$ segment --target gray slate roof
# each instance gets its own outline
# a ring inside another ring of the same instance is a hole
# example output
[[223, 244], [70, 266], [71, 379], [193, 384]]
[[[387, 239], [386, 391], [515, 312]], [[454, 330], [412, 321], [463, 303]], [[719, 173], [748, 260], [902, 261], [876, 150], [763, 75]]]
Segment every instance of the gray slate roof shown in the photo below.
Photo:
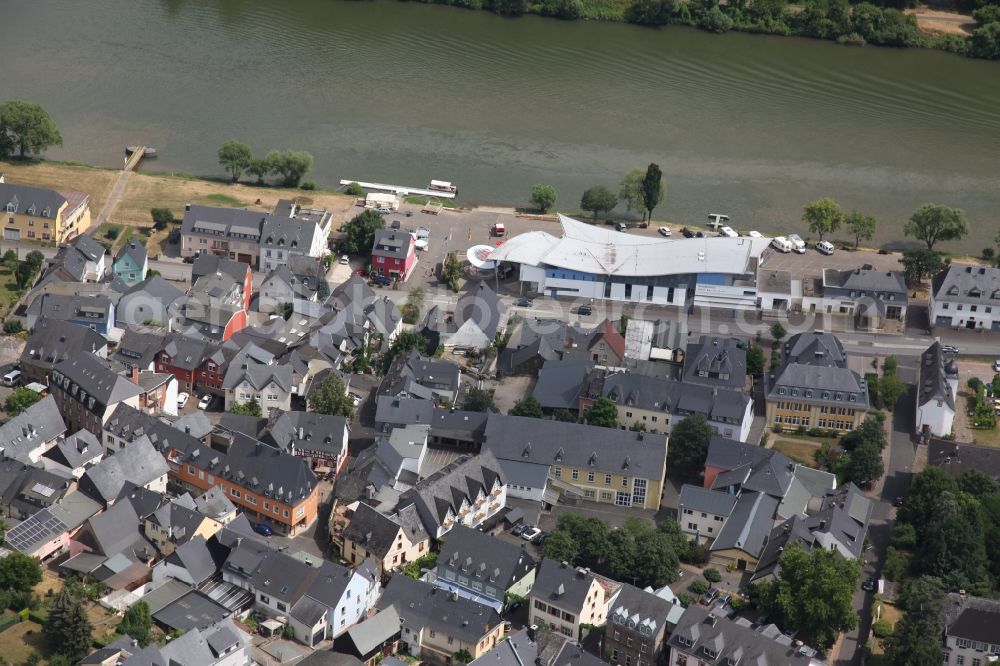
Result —
[[725, 521], [722, 529], [711, 546], [711, 550], [740, 549], [754, 557], [759, 557], [769, 536], [779, 500], [771, 496], [759, 492], [743, 491], [740, 496], [729, 519]]
[[141, 388], [124, 377], [113, 372], [99, 359], [88, 353], [81, 351], [75, 355], [61, 362], [54, 367], [53, 372], [61, 374], [64, 388], [71, 389], [74, 384], [105, 406], [110, 406], [127, 399], [140, 395], [143, 392]]
[[733, 494], [706, 489], [702, 487], [689, 484], [685, 484], [681, 490], [679, 501], [679, 510], [690, 509], [696, 512], [706, 512], [713, 515], [728, 517], [732, 513], [737, 501], [737, 496]]
[[169, 468], [163, 456], [146, 439], [139, 439], [88, 469], [80, 480], [80, 489], [88, 494], [94, 499], [106, 504], [110, 500], [114, 500], [119, 494], [126, 482], [131, 482], [137, 485], [145, 485], [169, 472]]
[[996, 645], [997, 637], [996, 629], [1000, 620], [1000, 601], [950, 592], [946, 597], [941, 613], [947, 635], [968, 640]]
[[[563, 360], [559, 361], [547, 360], [539, 373], [538, 380], [532, 394], [544, 408], [557, 409], [566, 409], [574, 411], [579, 410], [579, 398], [583, 388], [587, 374], [595, 367], [593, 361], [575, 360]], [[546, 338], [538, 338], [542, 341]]]
[[[777, 639], [770, 638], [762, 633], [742, 624], [710, 615], [707, 609], [700, 606], [692, 605], [685, 610], [667, 643], [674, 649], [703, 660], [707, 663], [725, 664], [727, 659], [739, 664], [795, 666], [810, 666], [812, 657], [808, 651], [800, 651], [791, 644], [791, 639], [780, 635]], [[716, 658], [709, 657], [704, 650], [705, 646], [717, 654]]]
[[823, 272], [823, 283], [824, 289], [835, 288], [839, 291], [850, 292], [856, 292], [860, 295], [879, 296], [891, 294], [895, 296], [892, 302], [897, 302], [901, 305], [905, 305], [907, 301], [907, 292], [904, 273], [900, 271], [883, 271], [875, 269], [871, 264], [865, 264], [860, 267], [850, 270], [839, 270], [827, 268]]
[[145, 264], [148, 257], [147, 251], [144, 245], [134, 240], [131, 240], [121, 248], [115, 258], [116, 262], [125, 256], [130, 257], [137, 267], [142, 268]]
[[102, 294], [80, 295], [73, 295], [54, 293], [42, 293], [31, 301], [27, 309], [27, 314], [59, 320], [66, 321], [73, 319], [84, 318], [98, 324], [103, 324], [110, 320], [113, 301], [106, 295]]
[[587, 596], [592, 584], [595, 580], [595, 576], [587, 570], [546, 558], [542, 560], [531, 591], [531, 597], [545, 600], [555, 604], [564, 609], [577, 610], [582, 609], [587, 600]]
[[494, 537], [478, 530], [457, 524], [447, 535], [439, 551], [438, 566], [444, 566], [463, 571], [469, 575], [471, 580], [494, 584], [501, 590], [506, 590], [529, 574], [536, 566], [535, 560], [520, 546]]
[[415, 505], [425, 530], [434, 537], [450, 511], [456, 517], [464, 501], [472, 507], [480, 491], [488, 496], [495, 484], [506, 485], [506, 480], [496, 458], [491, 452], [485, 450], [478, 455], [460, 457], [426, 478], [400, 496], [396, 507], [398, 512], [408, 505]]
[[247, 359], [242, 362], [235, 358], [228, 366], [222, 386], [227, 389], [234, 389], [246, 379], [251, 386], [258, 390], [262, 389], [272, 382], [288, 393], [292, 390], [292, 367], [287, 365], [267, 365], [255, 362]]
[[995, 307], [1000, 306], [1000, 269], [956, 264], [952, 264], [933, 279], [933, 301], [938, 302], [960, 303], [988, 305]]
[[42, 317], [36, 321], [35, 325], [21, 354], [22, 363], [26, 361], [50, 368], [80, 350], [93, 354], [99, 350], [106, 348], [107, 342], [104, 337], [88, 327], [59, 320]]
[[60, 207], [67, 203], [67, 199], [62, 195], [54, 190], [11, 183], [0, 183], [0, 210], [24, 215], [37, 216], [38, 218], [55, 219]]
[[182, 233], [199, 233], [208, 235], [224, 237], [234, 235], [244, 237], [248, 240], [257, 240], [266, 217], [267, 213], [236, 208], [215, 207], [191, 204], [187, 207], [182, 223]]
[[867, 410], [869, 405], [868, 391], [864, 380], [859, 374], [848, 368], [846, 352], [841, 342], [831, 334], [820, 331], [809, 331], [794, 335], [783, 346], [782, 362], [776, 370], [772, 370], [768, 386], [768, 400], [791, 400], [817, 404], [839, 404], [856, 409]]
[[[352, 541], [362, 546], [375, 557], [382, 559], [387, 555], [394, 544], [397, 535], [401, 529], [401, 525], [393, 518], [380, 513], [366, 503], [361, 503], [355, 511], [350, 523], [344, 531], [344, 538]], [[420, 532], [426, 537], [421, 526]], [[411, 537], [418, 535], [407, 535]]]
[[393, 606], [410, 627], [421, 626], [438, 631], [462, 641], [475, 644], [502, 621], [498, 613], [492, 608], [456, 595], [451, 595], [433, 585], [401, 575], [392, 577], [377, 604], [380, 610]]
[[47, 442], [51, 442], [66, 433], [66, 426], [60, 414], [54, 397], [49, 395], [32, 405], [24, 411], [12, 418], [0, 427], [0, 453], [4, 457], [18, 460], [25, 463], [31, 463], [27, 454]]
[[667, 447], [666, 438], [662, 435], [653, 435], [580, 424], [521, 417], [492, 414], [487, 421], [483, 451], [490, 451], [499, 459], [514, 460], [550, 466], [565, 466], [650, 479], [662, 479]]
[[269, 427], [267, 438], [283, 451], [291, 451], [293, 447], [297, 450], [336, 454], [341, 452], [348, 422], [345, 417], [320, 414], [313, 412], [287, 411], [280, 414]]
[[493, 340], [501, 323], [504, 319], [507, 310], [506, 306], [496, 293], [484, 282], [471, 282], [467, 288], [458, 299], [455, 311], [455, 321], [461, 325], [467, 322], [472, 322], [489, 340]]
[[382, 256], [399, 259], [404, 259], [408, 256], [409, 250], [414, 241], [413, 237], [407, 232], [401, 230], [385, 229], [378, 229], [375, 233], [372, 250], [373, 256]]
[[702, 335], [697, 342], [688, 344], [684, 359], [684, 381], [740, 389], [746, 384], [746, 352], [744, 343], [736, 338]]
[[391, 605], [373, 616], [347, 629], [347, 635], [353, 643], [359, 654], [363, 656], [367, 655], [379, 647], [388, 640], [400, 633], [400, 619], [395, 607]]
[[940, 343], [936, 341], [921, 355], [919, 371], [918, 398], [917, 405], [921, 406], [933, 401], [942, 400], [951, 410], [955, 410], [954, 398], [949, 383], [949, 378], [958, 382], [958, 368], [953, 360], [946, 360]]

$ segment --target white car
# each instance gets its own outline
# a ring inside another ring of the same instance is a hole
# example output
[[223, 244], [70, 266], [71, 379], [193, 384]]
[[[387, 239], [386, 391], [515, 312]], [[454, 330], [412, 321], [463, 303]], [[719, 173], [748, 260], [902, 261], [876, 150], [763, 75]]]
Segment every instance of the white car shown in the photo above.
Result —
[[799, 235], [795, 234], [791, 234], [787, 236], [787, 240], [792, 244], [792, 248], [795, 252], [800, 254], [805, 253], [806, 249], [806, 245]]
[[354, 393], [349, 393], [349, 397], [351, 398], [353, 406], [358, 407], [362, 401], [362, 397]]
[[750, 230], [747, 235], [750, 237], [755, 238], [763, 238], [763, 234], [762, 234], [758, 231], [754, 230]]
[[668, 227], [662, 226], [658, 228], [658, 232], [663, 236], [668, 237], [670, 237], [672, 232], [671, 231]]
[[734, 238], [739, 236], [739, 234], [729, 226], [722, 226], [719, 232], [719, 236]]
[[1000, 373], [1000, 359], [996, 359], [993, 364], [993, 368], [995, 372]]
[[523, 532], [520, 537], [526, 541], [530, 542], [536, 538], [540, 533], [541, 535], [542, 530], [536, 527], [531, 527]]
[[206, 395], [202, 396], [198, 403], [198, 409], [202, 410], [206, 410], [212, 402], [213, 397], [207, 393]]
[[824, 240], [817, 243], [816, 246], [817, 251], [823, 254], [828, 256], [833, 254], [835, 250], [835, 246], [828, 241]]
[[188, 393], [184, 392], [180, 392], [177, 397], [177, 404], [178, 408], [183, 408], [187, 403], [190, 397]]
[[349, 259], [348, 255], [345, 254], [340, 257], [339, 262], [342, 265], [348, 265], [349, 263]]

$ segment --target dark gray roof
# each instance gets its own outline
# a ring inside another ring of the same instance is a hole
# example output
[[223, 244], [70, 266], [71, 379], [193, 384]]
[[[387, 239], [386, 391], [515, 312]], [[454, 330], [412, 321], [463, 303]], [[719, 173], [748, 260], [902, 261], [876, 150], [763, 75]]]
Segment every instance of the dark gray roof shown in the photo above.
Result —
[[59, 320], [43, 317], [38, 319], [21, 354], [21, 360], [50, 368], [80, 350], [93, 354], [108, 345], [106, 339], [91, 328]]
[[354, 542], [363, 547], [374, 556], [382, 559], [387, 555], [394, 544], [397, 535], [401, 529], [401, 525], [391, 517], [382, 514], [367, 504], [360, 503], [343, 534], [344, 538]]
[[66, 432], [66, 425], [61, 416], [54, 397], [50, 395], [43, 398], [19, 414], [13, 417], [0, 427], [0, 454], [5, 457], [19, 460], [30, 464], [29, 455], [45, 443], [55, 440]]
[[95, 499], [104, 503], [117, 497], [127, 481], [140, 485], [145, 485], [169, 472], [169, 468], [163, 456], [145, 439], [138, 439], [86, 471], [80, 481], [80, 489]]
[[475, 644], [502, 621], [498, 613], [492, 608], [462, 597], [450, 594], [430, 584], [401, 575], [393, 576], [385, 588], [377, 606], [381, 610], [393, 605], [408, 626], [422, 626], [439, 631], [464, 642]]
[[468, 573], [472, 581], [495, 584], [500, 590], [506, 590], [519, 581], [535, 568], [536, 562], [521, 546], [501, 540], [483, 532], [458, 524], [447, 535], [439, 550], [438, 564]]
[[126, 441], [148, 440], [156, 450], [162, 452], [169, 448], [174, 448], [185, 452], [203, 445], [199, 440], [184, 432], [175, 428], [170, 424], [151, 415], [145, 413], [126, 404], [119, 404], [109, 417], [104, 426], [104, 431]]
[[259, 363], [246, 359], [242, 361], [235, 359], [228, 366], [223, 383], [224, 388], [229, 389], [235, 388], [246, 379], [254, 388], [260, 390], [272, 382], [288, 393], [292, 388], [292, 367], [287, 365], [268, 365]]
[[538, 400], [542, 407], [554, 409], [567, 409], [575, 411], [579, 409], [579, 398], [583, 388], [587, 373], [595, 367], [593, 361], [574, 360], [554, 361], [550, 360], [545, 362], [539, 373], [538, 380], [532, 394]]
[[399, 355], [393, 362], [380, 387], [380, 393], [395, 396], [413, 391], [413, 384], [440, 395], [449, 394], [453, 398], [460, 385], [461, 372], [458, 366], [449, 362], [421, 356], [416, 350], [412, 350], [407, 354]]
[[809, 331], [794, 335], [783, 346], [782, 362], [771, 374], [768, 386], [768, 400], [796, 400], [807, 403], [820, 404], [836, 403], [864, 411], [868, 409], [868, 391], [864, 380], [859, 374], [848, 368], [847, 357], [842, 344], [834, 335], [820, 331]]
[[944, 622], [947, 636], [995, 645], [997, 640], [997, 628], [1000, 624], [1000, 601], [963, 594], [948, 593], [942, 608], [942, 618]]
[[145, 264], [148, 257], [147, 251], [144, 245], [131, 238], [130, 241], [121, 248], [115, 258], [116, 262], [125, 256], [130, 257], [135, 264], [140, 268]]
[[698, 342], [687, 345], [684, 361], [684, 381], [741, 389], [746, 382], [746, 352], [744, 342], [733, 337], [701, 336]]
[[400, 619], [395, 607], [390, 605], [389, 607], [379, 611], [373, 616], [349, 628], [347, 634], [359, 654], [365, 656], [381, 646], [387, 641], [400, 633]]
[[[362, 662], [357, 657], [344, 653], [320, 650], [309, 653], [305, 658], [296, 662], [296, 666], [362, 666]], [[384, 663], [389, 666], [389, 660], [394, 660], [394, 657], [386, 657], [379, 663]]]
[[875, 269], [871, 264], [865, 264], [860, 267], [850, 270], [839, 270], [827, 268], [823, 272], [823, 285], [825, 289], [832, 287], [849, 292], [857, 292], [859, 296], [869, 295], [895, 294], [894, 300], [906, 305], [907, 299], [907, 292], [904, 273], [899, 271], [884, 271]]
[[298, 451], [307, 451], [339, 454], [343, 448], [344, 439], [349, 421], [345, 417], [325, 415], [313, 412], [288, 411], [281, 413], [268, 429], [268, 437], [279, 449], [291, 452], [293, 447]]
[[170, 562], [175, 562], [187, 570], [194, 582], [198, 584], [206, 580], [216, 573], [217, 567], [209, 549], [206, 541], [202, 536], [198, 535], [177, 547], [166, 559]]
[[795, 466], [792, 460], [776, 450], [717, 436], [714, 436], [710, 441], [706, 465], [723, 469], [713, 484], [713, 488], [722, 488], [734, 486], [747, 490], [762, 492], [779, 499], [785, 496], [792, 482]]
[[737, 496], [733, 494], [706, 489], [702, 487], [689, 484], [685, 484], [682, 488], [679, 499], [679, 508], [705, 512], [715, 515], [728, 517], [732, 512], [737, 500]]
[[580, 611], [586, 603], [589, 590], [596, 577], [588, 570], [549, 559], [543, 559], [539, 568], [535, 581], [531, 590], [532, 597], [553, 603], [564, 609]]
[[389, 257], [399, 259], [405, 259], [408, 255], [411, 247], [414, 242], [413, 236], [406, 232], [401, 230], [385, 229], [379, 229], [375, 232], [372, 250], [373, 255]]
[[182, 223], [182, 233], [199, 233], [214, 236], [226, 237], [232, 235], [253, 240], [258, 239], [264, 222], [267, 217], [267, 213], [236, 208], [212, 207], [192, 204], [187, 206]]
[[131, 559], [136, 556], [136, 548], [146, 544], [139, 531], [140, 527], [139, 519], [131, 503], [127, 502], [117, 502], [108, 509], [90, 518], [89, 523], [90, 532], [97, 543], [93, 543], [104, 556], [111, 557], [120, 553]]
[[41, 218], [55, 219], [61, 206], [67, 203], [67, 198], [54, 190], [10, 183], [0, 183], [0, 208], [4, 212], [9, 212]]
[[496, 293], [484, 282], [476, 282], [472, 281], [459, 298], [455, 310], [455, 321], [460, 325], [470, 321], [489, 339], [493, 340], [506, 312], [506, 306]]
[[642, 626], [649, 627], [651, 636], [656, 636], [659, 630], [667, 625], [667, 619], [674, 605], [666, 599], [628, 584], [623, 584], [620, 589], [607, 615], [607, 622], [627, 626], [637, 629]]
[[[668, 643], [671, 648], [684, 654], [691, 655], [708, 663], [724, 664], [728, 658], [734, 663], [742, 664], [796, 666], [809, 666], [816, 652], [807, 648], [798, 648], [791, 645], [791, 640], [779, 635], [779, 639], [773, 639], [743, 624], [714, 616], [701, 606], [691, 605], [685, 611], [672, 633]], [[706, 647], [714, 652], [716, 657], [709, 656], [705, 651]]]
[[260, 241], [262, 247], [275, 248], [283, 248], [287, 250], [298, 250], [302, 252], [309, 252], [311, 248], [315, 235], [319, 233], [319, 228], [314, 220], [306, 219], [284, 215], [271, 214], [265, 217], [262, 227]]
[[91, 433], [85, 430], [81, 430], [68, 437], [47, 452], [45, 456], [71, 469], [76, 469], [103, 456], [104, 450], [99, 440]]
[[192, 265], [192, 285], [201, 278], [220, 273], [226, 276], [236, 283], [243, 286], [247, 271], [252, 268], [247, 264], [214, 254], [204, 253], [198, 255]]
[[471, 507], [480, 492], [488, 496], [495, 484], [506, 485], [506, 479], [493, 453], [485, 450], [478, 455], [459, 457], [430, 476], [419, 481], [416, 486], [401, 495], [396, 505], [397, 511], [409, 505], [416, 505], [425, 530], [432, 536], [437, 537], [439, 529], [449, 513], [457, 517], [464, 501]]
[[492, 452], [497, 458], [553, 466], [566, 466], [657, 480], [662, 479], [667, 448], [666, 436], [648, 434], [565, 422], [492, 414], [487, 423], [483, 450]]
[[754, 557], [759, 557], [769, 536], [779, 500], [763, 493], [748, 491], [744, 491], [740, 495], [733, 511], [711, 546], [711, 550], [740, 549]]
[[55, 256], [50, 262], [50, 271], [55, 269], [60, 268], [75, 281], [83, 281], [86, 276], [88, 263], [95, 263], [101, 260], [105, 252], [105, 248], [95, 241], [91, 236], [85, 234], [76, 237], [67, 245], [59, 248]]
[[946, 359], [939, 342], [935, 341], [921, 356], [918, 390], [919, 394], [917, 405], [921, 406], [933, 401], [940, 400], [953, 410], [955, 409], [954, 397], [949, 384], [949, 379], [958, 382], [958, 371], [954, 361]]
[[432, 401], [410, 398], [399, 398], [384, 395], [377, 396], [375, 422], [377, 430], [386, 430], [391, 427], [425, 423], [430, 423], [435, 413], [434, 405]]
[[320, 566], [314, 579], [306, 592], [306, 596], [331, 609], [338, 605], [354, 575], [364, 575], [364, 568], [360, 567], [354, 571], [346, 567], [325, 559]]
[[309, 597], [303, 596], [290, 608], [290, 615], [307, 627], [314, 627], [326, 614], [327, 608]]
[[65, 321], [72, 319], [85, 318], [90, 321], [100, 324], [108, 322], [111, 316], [112, 300], [105, 294], [72, 295], [53, 293], [42, 293], [31, 301], [27, 309], [27, 314]]
[[221, 416], [218, 422], [218, 427], [231, 432], [244, 434], [253, 437], [257, 437], [262, 434], [268, 422], [267, 418], [225, 412]]
[[153, 615], [153, 619], [159, 624], [171, 630], [178, 629], [188, 631], [197, 628], [204, 628], [230, 616], [231, 612], [223, 606], [197, 590], [193, 590], [169, 604]]
[[953, 264], [937, 275], [933, 281], [933, 301], [941, 302], [963, 303], [989, 305], [995, 307], [1000, 305], [1000, 269], [985, 267]]
[[131, 367], [148, 368], [155, 360], [156, 356], [164, 347], [165, 335], [160, 333], [144, 332], [126, 328], [121, 340], [112, 356], [113, 359]]
[[52, 383], [62, 383], [63, 389], [76, 394], [75, 386], [94, 398], [103, 405], [108, 406], [139, 395], [143, 392], [141, 388], [124, 377], [111, 371], [100, 359], [84, 351], [80, 351], [75, 355], [57, 364], [53, 370]]

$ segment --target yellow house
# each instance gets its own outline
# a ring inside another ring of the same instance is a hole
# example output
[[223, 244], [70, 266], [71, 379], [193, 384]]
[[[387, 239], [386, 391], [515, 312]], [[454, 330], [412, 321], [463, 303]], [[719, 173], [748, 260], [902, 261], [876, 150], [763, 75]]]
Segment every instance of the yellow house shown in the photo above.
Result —
[[430, 539], [423, 527], [413, 505], [408, 506], [392, 516], [383, 515], [368, 505], [361, 502], [355, 510], [350, 523], [344, 530], [341, 555], [353, 568], [369, 558], [379, 562], [380, 576], [428, 554], [430, 549]]
[[144, 532], [147, 539], [156, 546], [163, 558], [173, 553], [177, 546], [199, 536], [207, 540], [224, 527], [223, 523], [208, 517], [196, 511], [194, 501], [187, 495], [160, 507], [145, 519]]
[[55, 244], [63, 243], [87, 231], [91, 224], [91, 215], [89, 207], [89, 195], [77, 192], [58, 192], [54, 190], [0, 182], [0, 211], [3, 215], [3, 240], [30, 240]]

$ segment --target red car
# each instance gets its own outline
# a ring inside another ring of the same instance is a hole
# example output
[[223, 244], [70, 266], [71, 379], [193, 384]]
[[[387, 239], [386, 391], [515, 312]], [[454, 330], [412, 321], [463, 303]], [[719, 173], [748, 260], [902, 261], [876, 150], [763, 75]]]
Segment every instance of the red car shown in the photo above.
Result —
[[357, 269], [355, 272], [356, 275], [360, 277], [366, 277], [366, 273], [365, 269]]

